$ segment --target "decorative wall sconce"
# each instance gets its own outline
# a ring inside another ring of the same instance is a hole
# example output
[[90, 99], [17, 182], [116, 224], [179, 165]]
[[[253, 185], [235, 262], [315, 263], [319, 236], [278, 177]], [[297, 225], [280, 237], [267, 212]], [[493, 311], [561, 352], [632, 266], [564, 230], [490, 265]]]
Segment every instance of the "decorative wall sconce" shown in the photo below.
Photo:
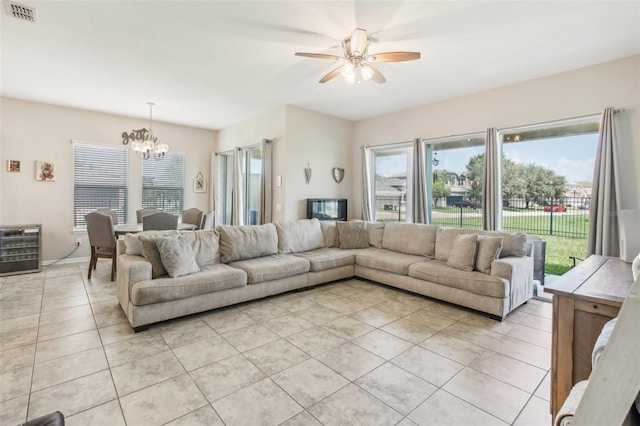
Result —
[[343, 180], [345, 172], [345, 169], [336, 167], [335, 166], [332, 170], [332, 175], [336, 183], [340, 183]]
[[309, 184], [311, 179], [312, 174], [312, 170], [309, 163], [307, 163], [307, 167], [304, 169], [306, 180], [306, 184]]

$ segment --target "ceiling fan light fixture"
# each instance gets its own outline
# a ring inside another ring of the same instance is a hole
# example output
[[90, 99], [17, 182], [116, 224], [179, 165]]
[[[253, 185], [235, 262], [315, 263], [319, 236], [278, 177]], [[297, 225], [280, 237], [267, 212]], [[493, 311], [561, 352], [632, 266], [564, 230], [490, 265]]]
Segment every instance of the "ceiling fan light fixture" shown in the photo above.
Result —
[[370, 66], [367, 64], [365, 64], [360, 67], [360, 72], [362, 76], [362, 78], [366, 81], [371, 79], [374, 73]]

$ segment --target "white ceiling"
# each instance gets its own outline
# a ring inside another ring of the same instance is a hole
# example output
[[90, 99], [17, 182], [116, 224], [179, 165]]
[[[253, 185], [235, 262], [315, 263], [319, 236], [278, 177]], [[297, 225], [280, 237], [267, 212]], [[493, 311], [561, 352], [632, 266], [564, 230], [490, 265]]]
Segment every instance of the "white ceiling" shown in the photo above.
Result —
[[[37, 9], [37, 24], [19, 21], [1, 12], [1, 92], [3, 96], [137, 117], [148, 117], [147, 101], [155, 101], [154, 119], [210, 129], [220, 129], [277, 106], [289, 104], [353, 120], [366, 118], [640, 53], [640, 1], [332, 1], [17, 1]], [[378, 66], [388, 80], [383, 86], [370, 82], [349, 86], [339, 77], [323, 85], [316, 82], [335, 66], [334, 62], [293, 56], [296, 51], [341, 54], [340, 41], [358, 27], [367, 29], [372, 38], [369, 53], [400, 50], [421, 52], [422, 60], [399, 63], [385, 63]]]

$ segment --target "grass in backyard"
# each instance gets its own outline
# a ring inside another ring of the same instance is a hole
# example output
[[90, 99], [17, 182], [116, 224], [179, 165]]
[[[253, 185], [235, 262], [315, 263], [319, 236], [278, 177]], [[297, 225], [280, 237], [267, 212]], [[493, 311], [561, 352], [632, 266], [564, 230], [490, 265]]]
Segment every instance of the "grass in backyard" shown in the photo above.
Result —
[[540, 237], [546, 242], [546, 249], [545, 270], [546, 274], [561, 275], [568, 271], [573, 266], [573, 262], [568, 256], [575, 256], [584, 259], [586, 256], [586, 239], [558, 237], [545, 235]]

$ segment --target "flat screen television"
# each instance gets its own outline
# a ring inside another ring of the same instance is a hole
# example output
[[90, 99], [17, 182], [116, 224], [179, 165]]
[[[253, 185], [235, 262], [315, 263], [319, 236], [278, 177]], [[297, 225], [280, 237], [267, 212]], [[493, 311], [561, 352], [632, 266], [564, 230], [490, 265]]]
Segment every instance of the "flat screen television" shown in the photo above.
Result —
[[347, 221], [347, 199], [312, 198], [314, 199], [307, 199], [307, 219], [316, 218], [322, 220]]

